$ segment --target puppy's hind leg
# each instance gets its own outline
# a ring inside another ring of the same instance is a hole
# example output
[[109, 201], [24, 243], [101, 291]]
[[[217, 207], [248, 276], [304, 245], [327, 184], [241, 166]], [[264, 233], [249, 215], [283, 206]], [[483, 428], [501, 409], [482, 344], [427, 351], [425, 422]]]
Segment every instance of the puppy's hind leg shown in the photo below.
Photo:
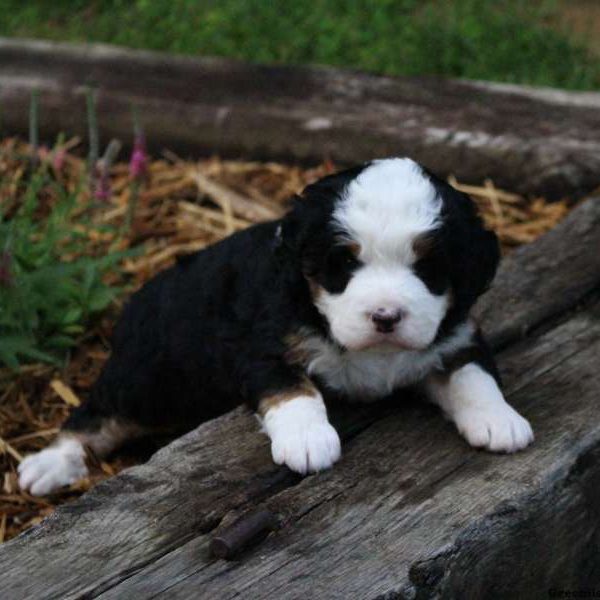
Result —
[[129, 439], [137, 437], [143, 433], [143, 427], [129, 423], [118, 417], [107, 417], [94, 414], [93, 406], [87, 403], [73, 411], [54, 443], [47, 448], [24, 459], [19, 466], [19, 486], [36, 496], [46, 495], [64, 486], [72, 484], [88, 475], [88, 469], [86, 465], [86, 447], [91, 449], [97, 457], [104, 457], [120, 446]]

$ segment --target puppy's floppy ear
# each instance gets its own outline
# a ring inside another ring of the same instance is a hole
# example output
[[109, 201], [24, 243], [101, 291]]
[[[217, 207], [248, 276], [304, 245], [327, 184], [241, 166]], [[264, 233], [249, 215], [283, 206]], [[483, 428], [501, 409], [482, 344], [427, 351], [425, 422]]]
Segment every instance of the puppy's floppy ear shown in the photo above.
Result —
[[306, 187], [301, 194], [291, 198], [291, 209], [282, 220], [278, 243], [281, 253], [291, 252], [297, 256], [303, 255], [310, 238], [311, 245], [326, 232], [335, 203], [340, 199], [346, 186], [354, 178], [364, 169], [365, 165], [361, 165], [322, 178]]
[[432, 181], [442, 201], [442, 232], [448, 257], [448, 265], [455, 306], [460, 312], [466, 315], [479, 296], [489, 287], [495, 275], [500, 258], [499, 244], [495, 233], [485, 229], [474, 202], [469, 196], [456, 190], [445, 182], [434, 178]]
[[304, 211], [301, 200], [297, 195], [290, 200], [291, 210], [283, 217], [277, 230], [275, 246], [277, 255], [282, 258], [289, 260], [295, 257], [300, 258], [302, 254], [302, 249], [307, 231], [307, 224], [303, 216]]
[[294, 259], [298, 260], [304, 271], [310, 271], [311, 264], [320, 259], [330, 244], [334, 233], [331, 227], [331, 219], [336, 203], [342, 198], [347, 185], [361, 173], [370, 163], [366, 163], [325, 177], [307, 186], [300, 195], [291, 198], [292, 209], [281, 221], [281, 228], [276, 245], [278, 254], [287, 259]]

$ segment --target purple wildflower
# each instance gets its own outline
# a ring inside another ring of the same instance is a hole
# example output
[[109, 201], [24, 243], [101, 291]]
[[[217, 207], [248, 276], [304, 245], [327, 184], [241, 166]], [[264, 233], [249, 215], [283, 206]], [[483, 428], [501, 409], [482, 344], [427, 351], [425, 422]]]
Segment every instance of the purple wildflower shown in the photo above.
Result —
[[13, 279], [12, 264], [13, 258], [11, 253], [9, 250], [5, 250], [0, 253], [0, 286], [6, 287], [10, 287], [13, 283]]
[[66, 151], [64, 148], [56, 148], [53, 154], [52, 166], [56, 172], [61, 172], [63, 168], [65, 163]]
[[46, 163], [48, 161], [50, 153], [48, 147], [44, 145], [41, 146], [37, 148], [37, 157], [42, 163]]
[[111, 191], [110, 182], [108, 174], [108, 170], [105, 165], [103, 160], [99, 160], [95, 169], [93, 193], [95, 199], [106, 203], [111, 197]]
[[148, 158], [146, 148], [145, 137], [141, 132], [135, 135], [133, 151], [130, 160], [129, 167], [130, 175], [133, 180], [138, 180], [144, 178], [147, 173], [147, 168]]

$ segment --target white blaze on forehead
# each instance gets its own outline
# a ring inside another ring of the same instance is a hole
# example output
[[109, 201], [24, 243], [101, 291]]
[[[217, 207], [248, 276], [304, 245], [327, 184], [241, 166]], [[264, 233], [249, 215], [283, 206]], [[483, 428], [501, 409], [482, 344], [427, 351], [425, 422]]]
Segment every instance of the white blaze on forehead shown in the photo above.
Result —
[[347, 186], [344, 197], [334, 212], [333, 216], [335, 221], [350, 238], [358, 242], [361, 247], [361, 259], [366, 260], [388, 259], [408, 264], [414, 260], [412, 245], [418, 235], [435, 228], [439, 225], [441, 202], [434, 187], [417, 163], [409, 159], [394, 158], [375, 161]]

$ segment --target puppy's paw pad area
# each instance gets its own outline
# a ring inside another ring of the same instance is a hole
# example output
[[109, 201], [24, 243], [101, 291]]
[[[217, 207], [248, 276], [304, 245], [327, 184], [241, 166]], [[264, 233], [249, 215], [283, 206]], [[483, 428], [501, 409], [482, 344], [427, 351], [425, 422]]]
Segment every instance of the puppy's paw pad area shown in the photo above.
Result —
[[37, 454], [28, 457], [22, 461], [18, 468], [19, 476], [19, 485], [24, 490], [28, 490], [33, 496], [42, 496], [50, 493], [64, 486], [72, 484], [88, 475], [88, 470], [84, 461], [83, 455], [66, 453], [61, 447], [45, 449]]
[[533, 431], [528, 421], [507, 404], [503, 406], [479, 407], [462, 411], [456, 415], [455, 421], [459, 431], [472, 447], [483, 448], [495, 452], [513, 453], [526, 448], [534, 439]]
[[341, 457], [341, 445], [339, 437], [334, 428], [329, 423], [317, 423], [291, 430], [285, 433], [274, 437], [271, 448], [274, 462], [278, 464], [285, 464], [292, 470], [303, 475], [320, 471], [330, 468]]

